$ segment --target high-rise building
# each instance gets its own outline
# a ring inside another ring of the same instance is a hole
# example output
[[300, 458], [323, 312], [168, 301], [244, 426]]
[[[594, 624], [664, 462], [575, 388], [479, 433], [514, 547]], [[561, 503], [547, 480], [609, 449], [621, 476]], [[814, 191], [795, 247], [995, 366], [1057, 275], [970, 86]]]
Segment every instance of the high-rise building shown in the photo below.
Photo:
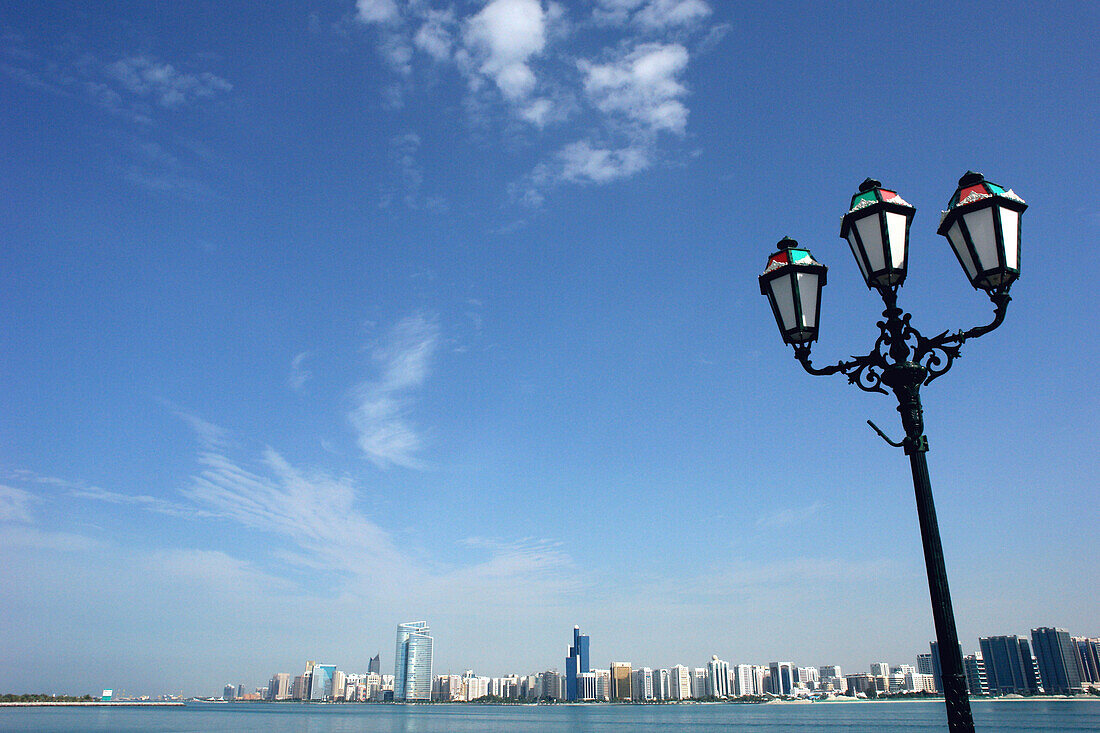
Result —
[[1074, 637], [1072, 639], [1079, 665], [1082, 670], [1082, 681], [1089, 683], [1100, 683], [1100, 638]]
[[595, 669], [597, 690], [596, 695], [596, 699], [600, 701], [610, 701], [612, 692], [611, 675], [610, 669]]
[[432, 676], [433, 639], [430, 635], [430, 628], [427, 622], [411, 622], [400, 624], [397, 628], [397, 639], [395, 651], [394, 700], [401, 701], [431, 700]]
[[717, 655], [713, 655], [707, 666], [707, 673], [706, 694], [711, 697], [724, 698], [729, 696], [730, 667], [728, 663], [718, 658]]
[[223, 689], [222, 700], [232, 701], [237, 698], [237, 693], [236, 686], [231, 683], [224, 685]]
[[736, 696], [759, 695], [760, 691], [755, 685], [753, 673], [753, 666], [746, 664], [739, 664], [734, 667], [731, 672], [732, 682], [732, 693]]
[[588, 671], [590, 672], [582, 672], [578, 675], [577, 686], [577, 699], [584, 701], [597, 700], [597, 676], [596, 672]]
[[380, 657], [380, 653], [378, 653], [370, 659], [368, 667], [368, 673], [374, 673], [381, 674]]
[[631, 664], [628, 662], [612, 662], [610, 669], [611, 675], [611, 699], [614, 701], [631, 701]]
[[979, 653], [972, 655], [967, 655], [963, 657], [963, 666], [966, 679], [968, 692], [970, 696], [989, 695], [989, 690], [986, 675], [984, 661]]
[[310, 685], [309, 700], [314, 701], [327, 701], [333, 699], [333, 686], [334, 676], [336, 669], [335, 665], [325, 665], [317, 664], [313, 666]]
[[335, 700], [340, 700], [344, 699], [345, 691], [345, 674], [338, 669], [334, 669], [330, 687], [330, 699]]
[[566, 699], [572, 701], [578, 699], [577, 679], [579, 674], [591, 671], [589, 665], [589, 636], [581, 634], [579, 626], [575, 626], [573, 632], [573, 645], [569, 647], [565, 665], [566, 675]]
[[692, 694], [691, 685], [691, 673], [690, 669], [683, 665], [678, 664], [673, 667], [670, 673], [671, 699], [682, 700], [690, 699]]
[[934, 675], [932, 660], [932, 656], [929, 652], [928, 654], [918, 654], [916, 661], [917, 662], [916, 667], [921, 674]]
[[771, 681], [769, 691], [775, 695], [789, 695], [793, 692], [794, 678], [793, 664], [789, 662], [772, 662], [768, 664]]
[[670, 671], [666, 669], [657, 669], [652, 672], [654, 700], [666, 700], [671, 699]]
[[1048, 694], [1073, 694], [1081, 691], [1084, 672], [1081, 668], [1074, 645], [1067, 631], [1059, 628], [1039, 627], [1031, 630], [1034, 653], [1037, 660], [1044, 689]]
[[1041, 679], [1039, 675], [1037, 662], [1033, 658], [1028, 640], [1018, 636], [995, 636], [978, 639], [984, 664], [989, 692], [994, 695], [1015, 694], [1034, 694], [1041, 690]]
[[[942, 678], [942, 669], [940, 659], [938, 641], [932, 641], [929, 643], [932, 668], [932, 672], [935, 686], [938, 691], [943, 691], [944, 689]], [[959, 643], [958, 648], [960, 659], [962, 659], [963, 655], [962, 643]]]
[[268, 700], [277, 701], [285, 700], [289, 698], [291, 693], [290, 686], [291, 681], [289, 673], [277, 673], [269, 680], [267, 698]]
[[643, 667], [632, 671], [632, 700], [636, 702], [645, 701], [650, 701], [654, 699], [653, 669], [647, 667]]

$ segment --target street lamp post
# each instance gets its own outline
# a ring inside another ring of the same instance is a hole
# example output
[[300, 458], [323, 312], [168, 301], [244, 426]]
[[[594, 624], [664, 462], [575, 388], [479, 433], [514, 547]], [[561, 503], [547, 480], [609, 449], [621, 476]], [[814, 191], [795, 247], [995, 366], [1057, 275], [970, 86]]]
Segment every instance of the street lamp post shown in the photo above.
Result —
[[938, 644], [949, 730], [970, 733], [974, 731], [926, 459], [927, 445], [919, 390], [950, 369], [964, 342], [995, 330], [1003, 321], [1010, 298], [1009, 289], [1019, 274], [1020, 218], [1027, 205], [1014, 193], [988, 181], [979, 173], [964, 174], [937, 231], [948, 239], [973, 287], [985, 291], [994, 306], [994, 319], [987, 325], [926, 338], [910, 324], [911, 315], [897, 308], [897, 293], [906, 276], [910, 224], [916, 209], [874, 179], [866, 179], [852, 199], [850, 209], [842, 220], [841, 237], [848, 241], [867, 286], [878, 291], [886, 306], [877, 324], [880, 334], [870, 353], [818, 369], [810, 361], [811, 343], [817, 339], [821, 296], [827, 269], [790, 238], [782, 239], [759, 279], [762, 294], [768, 297], [784, 342], [794, 346], [794, 355], [806, 371], [814, 375], [842, 374], [863, 391], [895, 394], [905, 436], [900, 442], [891, 441], [875, 424], [867, 422], [887, 443], [903, 449], [910, 461]]

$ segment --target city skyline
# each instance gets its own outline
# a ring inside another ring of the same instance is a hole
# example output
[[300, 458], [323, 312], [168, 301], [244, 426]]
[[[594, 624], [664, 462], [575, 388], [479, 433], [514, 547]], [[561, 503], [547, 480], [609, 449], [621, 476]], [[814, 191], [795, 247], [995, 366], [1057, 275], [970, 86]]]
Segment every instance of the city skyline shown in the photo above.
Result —
[[1085, 260], [1061, 255], [1095, 227], [1095, 95], [1086, 73], [1100, 53], [1081, 28], [1100, 25], [1100, 7], [1010, 6], [995, 16], [976, 6], [820, 7], [785, 1], [741, 8], [711, 0], [322, 0], [314, 3], [0, 3], [0, 97], [5, 113], [0, 286], [0, 647], [19, 663], [0, 671], [0, 689], [210, 689], [295, 660], [367, 659], [380, 651], [388, 675], [397, 622], [430, 619], [435, 670], [561, 667], [569, 651], [557, 631], [579, 623], [605, 663], [819, 659], [851, 670], [924, 651], [934, 634], [908, 467], [865, 424], [870, 418], [896, 439], [894, 407], [834, 380], [810, 380], [780, 342], [756, 279], [780, 237], [793, 236], [829, 268], [815, 359], [827, 365], [864, 347], [880, 310], [839, 232], [859, 182], [873, 176], [916, 207], [903, 305], [926, 334], [987, 321], [990, 307], [968, 282], [936, 224], [962, 173], [976, 169], [1028, 201], [1011, 317], [923, 392], [930, 466], [960, 639], [1053, 626], [1095, 638], [1099, 576], [1087, 527], [1096, 525], [1094, 411], [1080, 393], [1097, 348], [1081, 322], [1093, 278]]

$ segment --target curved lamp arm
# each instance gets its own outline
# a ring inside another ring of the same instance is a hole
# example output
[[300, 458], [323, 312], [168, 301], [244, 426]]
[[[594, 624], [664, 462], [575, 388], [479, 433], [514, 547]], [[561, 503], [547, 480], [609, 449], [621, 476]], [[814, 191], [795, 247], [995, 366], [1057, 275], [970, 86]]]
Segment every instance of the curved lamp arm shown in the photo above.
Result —
[[912, 360], [927, 368], [928, 375], [923, 383], [927, 385], [950, 369], [954, 359], [959, 357], [962, 344], [970, 339], [977, 338], [994, 330], [1003, 323], [1011, 297], [1007, 291], [996, 291], [989, 294], [991, 301], [995, 304], [994, 318], [989, 324], [953, 333], [945, 332], [930, 338], [926, 338], [914, 332], [917, 338], [917, 343]]
[[843, 373], [847, 376], [848, 382], [857, 386], [864, 391], [888, 394], [881, 386], [881, 372], [887, 365], [877, 350], [866, 355], [839, 362], [837, 364], [819, 368], [813, 366], [810, 357], [810, 344], [798, 344], [794, 348], [795, 357], [808, 373], [819, 376], [826, 376], [838, 373]]

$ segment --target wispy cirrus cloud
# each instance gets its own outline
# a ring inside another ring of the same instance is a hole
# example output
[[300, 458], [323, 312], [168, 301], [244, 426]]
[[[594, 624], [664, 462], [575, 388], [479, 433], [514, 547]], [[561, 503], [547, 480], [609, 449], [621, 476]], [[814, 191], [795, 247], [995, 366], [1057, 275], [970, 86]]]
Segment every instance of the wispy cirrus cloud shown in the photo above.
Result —
[[308, 351], [303, 351], [295, 355], [291, 362], [290, 374], [288, 378], [288, 383], [291, 388], [296, 391], [302, 391], [305, 385], [312, 377], [312, 372], [306, 366], [306, 362], [312, 357], [312, 353]]
[[124, 58], [106, 65], [105, 70], [107, 76], [117, 82], [119, 86], [137, 97], [151, 99], [162, 107], [169, 109], [232, 90], [233, 84], [221, 77], [207, 71], [191, 72], [181, 71], [171, 64], [147, 55], [140, 55]]
[[417, 456], [423, 440], [409, 417], [413, 403], [412, 392], [424, 383], [439, 343], [440, 333], [436, 319], [431, 315], [420, 313], [402, 319], [372, 351], [371, 356], [379, 371], [377, 378], [359, 384], [352, 392], [354, 406], [348, 417], [358, 436], [359, 446], [368, 459], [380, 467], [387, 468], [394, 465], [409, 468], [422, 468], [423, 464]]
[[774, 513], [759, 517], [756, 522], [756, 528], [761, 529], [775, 529], [791, 527], [802, 524], [820, 512], [824, 505], [818, 501], [805, 506], [797, 507], [787, 507]]

